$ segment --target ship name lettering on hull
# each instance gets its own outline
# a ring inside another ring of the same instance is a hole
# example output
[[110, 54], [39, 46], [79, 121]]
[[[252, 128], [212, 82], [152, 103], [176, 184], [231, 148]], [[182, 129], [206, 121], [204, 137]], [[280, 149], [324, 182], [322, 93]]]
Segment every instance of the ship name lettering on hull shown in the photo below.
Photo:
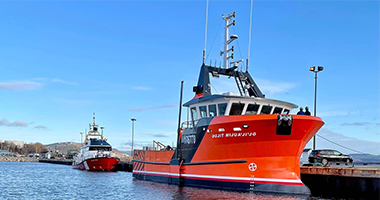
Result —
[[222, 138], [227, 137], [225, 138], [241, 137], [251, 137], [256, 136], [256, 132], [249, 132], [245, 133], [227, 133], [223, 134], [225, 133], [219, 134], [212, 134], [212, 138]]

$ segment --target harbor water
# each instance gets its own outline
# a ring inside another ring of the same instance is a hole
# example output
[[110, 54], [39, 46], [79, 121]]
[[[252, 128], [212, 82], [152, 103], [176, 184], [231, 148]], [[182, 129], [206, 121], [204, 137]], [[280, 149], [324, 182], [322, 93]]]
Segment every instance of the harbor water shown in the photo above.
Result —
[[135, 180], [132, 177], [132, 173], [126, 172], [109, 172], [105, 173], [99, 172], [91, 172], [76, 170], [70, 166], [44, 163], [28, 162], [0, 162], [0, 199], [285, 199], [289, 200], [304, 199], [324, 199], [317, 197], [291, 196], [285, 195], [246, 193], [227, 191], [185, 187]]

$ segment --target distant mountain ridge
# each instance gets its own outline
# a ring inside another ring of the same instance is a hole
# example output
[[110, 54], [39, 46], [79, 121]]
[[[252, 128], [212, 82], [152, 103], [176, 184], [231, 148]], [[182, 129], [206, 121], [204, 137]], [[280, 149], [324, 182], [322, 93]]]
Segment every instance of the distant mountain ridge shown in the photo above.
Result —
[[45, 145], [45, 146], [48, 150], [49, 151], [54, 151], [52, 152], [58, 151], [58, 153], [67, 155], [69, 152], [74, 151], [79, 152], [82, 145], [81, 143], [69, 142], [56, 142], [58, 143], [54, 143]]
[[351, 154], [349, 155], [353, 157], [354, 162], [380, 162], [380, 155], [364, 154]]
[[69, 142], [58, 142], [54, 143], [45, 145], [46, 146], [56, 145], [60, 145], [75, 144], [79, 144], [81, 143]]

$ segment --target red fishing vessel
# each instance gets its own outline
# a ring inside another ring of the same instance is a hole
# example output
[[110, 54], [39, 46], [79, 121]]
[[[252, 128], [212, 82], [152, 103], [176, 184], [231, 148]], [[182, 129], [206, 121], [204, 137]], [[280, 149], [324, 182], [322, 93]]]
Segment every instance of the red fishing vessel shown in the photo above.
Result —
[[[228, 62], [233, 56], [228, 53], [234, 50], [228, 46], [233, 40], [238, 39], [236, 35], [229, 35], [228, 30], [234, 23], [235, 12], [226, 16], [222, 15], [225, 22], [225, 30], [226, 38], [224, 46], [224, 67], [208, 66], [204, 64], [201, 67], [197, 86], [193, 87], [194, 98], [183, 105], [189, 109], [191, 121], [184, 122], [178, 132], [177, 149], [164, 148], [151, 150], [134, 150], [133, 175], [136, 179], [188, 186], [243, 191], [300, 194], [310, 194], [310, 190], [300, 181], [300, 156], [306, 144], [325, 123], [318, 117], [299, 115], [290, 115], [291, 110], [297, 108], [297, 105], [287, 102], [266, 98], [250, 75], [248, 71], [237, 70], [240, 61]], [[211, 94], [210, 79], [210, 74], [214, 77], [225, 76], [233, 78], [236, 82], [240, 95], [235, 95], [231, 93], [221, 94]]]
[[91, 171], [113, 171], [118, 163], [120, 159], [113, 157], [112, 152], [112, 147], [103, 136], [103, 134], [98, 133], [98, 125], [95, 124], [95, 115], [93, 118], [93, 124], [89, 124], [90, 129], [86, 136], [85, 141], [83, 145], [80, 150], [79, 154], [73, 159], [73, 168], [76, 169]]

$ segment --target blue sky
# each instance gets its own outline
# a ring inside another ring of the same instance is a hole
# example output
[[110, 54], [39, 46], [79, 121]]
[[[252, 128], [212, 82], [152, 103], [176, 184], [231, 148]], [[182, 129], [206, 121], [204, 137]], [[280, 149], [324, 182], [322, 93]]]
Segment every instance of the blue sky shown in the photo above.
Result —
[[[135, 125], [135, 148], [151, 144], [153, 139], [171, 145], [176, 139], [180, 82], [184, 80], [184, 103], [193, 97], [192, 86], [196, 84], [201, 63], [204, 44], [206, 1], [0, 1], [0, 139], [48, 143], [71, 141], [80, 142], [80, 133], [87, 129], [95, 111], [98, 124], [105, 127], [105, 134], [113, 146], [122, 150], [129, 150], [131, 142], [131, 117], [137, 118]], [[318, 75], [317, 113], [326, 123], [318, 134], [350, 148], [367, 153], [380, 154], [380, 122], [379, 7], [379, 1], [261, 1], [253, 3], [253, 15], [250, 72], [267, 98], [285, 100], [304, 107], [309, 106], [313, 114], [314, 88], [314, 74], [308, 71], [308, 67], [320, 65], [325, 67]], [[220, 63], [221, 40], [223, 29], [221, 15], [236, 11], [236, 25], [231, 31], [240, 37], [235, 45], [235, 59], [247, 59], [250, 1], [211, 1], [209, 5], [209, 16], [207, 44], [208, 63]], [[225, 79], [217, 79], [214, 85], [218, 92], [230, 91], [233, 83]], [[341, 150], [346, 153], [354, 153], [318, 138], [316, 148], [332, 148]], [[182, 119], [187, 118], [185, 110]]]

